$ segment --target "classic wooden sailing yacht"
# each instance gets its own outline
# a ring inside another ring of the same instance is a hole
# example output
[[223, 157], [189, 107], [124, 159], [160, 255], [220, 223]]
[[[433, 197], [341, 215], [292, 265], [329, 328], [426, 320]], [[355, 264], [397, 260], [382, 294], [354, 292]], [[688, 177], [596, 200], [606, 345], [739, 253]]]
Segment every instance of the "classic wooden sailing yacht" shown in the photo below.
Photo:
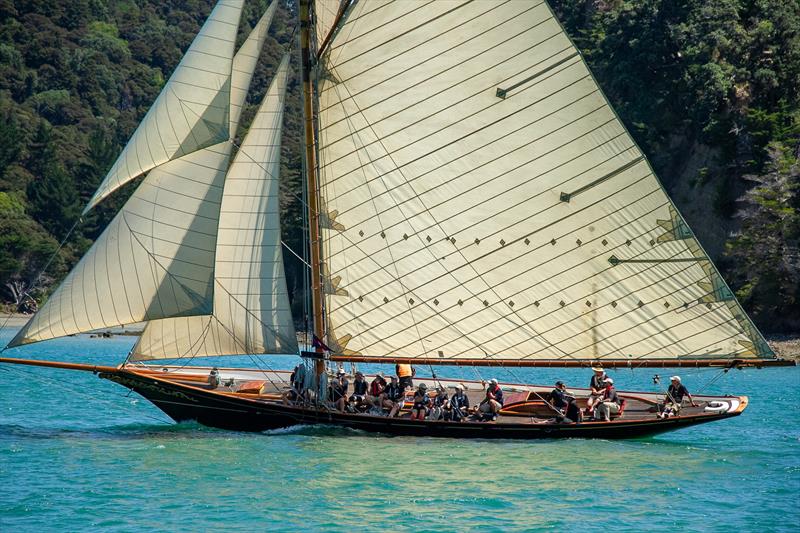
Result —
[[[339, 413], [326, 401], [328, 368], [346, 362], [484, 366], [623, 367], [771, 366], [793, 363], [777, 359], [668, 197], [646, 159], [608, 103], [580, 55], [545, 2], [496, 1], [299, 0], [309, 244], [315, 352], [303, 352], [305, 401], [283, 403], [290, 373], [254, 368], [202, 368], [188, 363], [207, 356], [299, 353], [283, 270], [278, 200], [278, 173], [288, 57], [280, 64], [260, 109], [238, 151], [233, 142], [249, 82], [276, 6], [270, 8], [235, 55], [234, 44], [243, 0], [221, 0], [88, 205], [87, 211], [127, 182], [146, 173], [146, 177], [105, 232], [8, 347], [144, 320], [148, 326], [124, 363], [115, 367], [4, 358], [0, 361], [93, 371], [146, 397], [174, 419], [239, 430], [261, 430], [292, 425], [324, 423], [395, 434], [502, 438], [642, 436], [738, 415], [747, 407], [747, 397], [695, 396], [700, 403], [664, 420], [655, 415], [663, 394], [622, 392], [626, 410], [611, 422], [566, 423], [557, 418], [545, 386], [503, 383], [508, 399], [496, 422], [421, 420], [365, 413]], [[446, 387], [464, 386], [473, 403], [484, 394], [483, 382], [433, 378], [421, 381]]]

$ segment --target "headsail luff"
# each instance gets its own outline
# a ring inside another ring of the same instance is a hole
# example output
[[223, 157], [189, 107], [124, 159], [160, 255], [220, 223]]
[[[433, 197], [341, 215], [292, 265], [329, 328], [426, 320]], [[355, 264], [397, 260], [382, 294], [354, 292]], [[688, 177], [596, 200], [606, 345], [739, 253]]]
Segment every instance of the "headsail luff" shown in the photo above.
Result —
[[214, 250], [222, 189], [233, 145], [227, 141], [198, 151], [153, 169], [101, 235], [43, 306], [9, 343], [10, 347], [96, 329], [173, 316], [207, 314], [212, 310]]
[[168, 81], [84, 210], [84, 214], [104, 198], [129, 181], [159, 165], [228, 139], [231, 89], [231, 69], [239, 20], [244, 0], [220, 0]]
[[277, 7], [277, 1], [273, 1], [259, 20], [234, 57], [232, 67], [232, 72], [230, 124], [230, 139], [235, 138], [243, 108], [253, 75]]
[[280, 64], [271, 85], [226, 177], [220, 213], [216, 250], [214, 306], [212, 315], [160, 320], [149, 323], [129, 359], [133, 361], [151, 359], [259, 353], [297, 353], [298, 347], [292, 319], [283, 267], [279, 215], [279, 183], [281, 135], [289, 55]]
[[641, 152], [608, 103], [580, 56], [545, 2], [477, 2], [441, 1], [428, 3], [356, 2], [321, 59], [319, 78], [319, 145], [322, 194], [329, 346], [345, 357], [405, 358], [435, 360], [653, 360], [774, 358], [773, 354], [675, 208]]

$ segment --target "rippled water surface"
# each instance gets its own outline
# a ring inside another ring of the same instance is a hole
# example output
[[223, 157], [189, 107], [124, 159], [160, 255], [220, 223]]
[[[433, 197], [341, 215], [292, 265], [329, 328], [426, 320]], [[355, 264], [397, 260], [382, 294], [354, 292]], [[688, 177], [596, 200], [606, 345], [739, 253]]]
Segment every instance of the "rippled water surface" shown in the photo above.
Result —
[[[522, 442], [385, 437], [331, 428], [302, 427], [259, 434], [235, 433], [173, 423], [145, 400], [89, 373], [1, 365], [0, 376], [0, 531], [72, 531], [99, 528], [109, 531], [293, 530], [482, 531], [537, 530], [688, 531], [800, 531], [800, 492], [800, 368], [735, 371], [706, 387], [718, 371], [682, 371], [684, 381], [693, 392], [749, 394], [752, 403], [743, 416], [652, 438], [627, 441], [578, 440]], [[76, 337], [10, 351], [3, 355], [118, 364], [131, 345], [133, 338], [92, 339]], [[589, 378], [585, 371], [551, 369], [504, 372], [483, 369], [482, 376], [547, 384], [559, 378], [583, 387]], [[611, 372], [621, 389], [652, 390], [652, 370]], [[474, 379], [476, 373], [461, 369], [439, 369], [439, 374]], [[275, 368], [289, 368], [293, 358], [275, 358]], [[3, 346], [9, 334], [0, 335]]]

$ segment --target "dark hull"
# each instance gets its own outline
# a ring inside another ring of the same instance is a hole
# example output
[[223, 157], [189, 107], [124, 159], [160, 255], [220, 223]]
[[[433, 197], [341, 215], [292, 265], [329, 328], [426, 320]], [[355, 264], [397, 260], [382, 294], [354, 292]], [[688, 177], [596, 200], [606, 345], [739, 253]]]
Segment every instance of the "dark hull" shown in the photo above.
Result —
[[573, 424], [496, 423], [476, 422], [414, 421], [409, 419], [349, 414], [314, 410], [222, 394], [165, 380], [153, 378], [124, 370], [101, 372], [100, 377], [116, 382], [139, 393], [176, 421], [195, 421], [206, 426], [237, 431], [262, 431], [300, 425], [322, 424], [340, 426], [358, 430], [395, 435], [433, 437], [527, 439], [550, 438], [597, 438], [612, 439], [645, 437], [690, 426], [736, 416], [742, 412], [675, 417], [667, 419], [627, 420]]

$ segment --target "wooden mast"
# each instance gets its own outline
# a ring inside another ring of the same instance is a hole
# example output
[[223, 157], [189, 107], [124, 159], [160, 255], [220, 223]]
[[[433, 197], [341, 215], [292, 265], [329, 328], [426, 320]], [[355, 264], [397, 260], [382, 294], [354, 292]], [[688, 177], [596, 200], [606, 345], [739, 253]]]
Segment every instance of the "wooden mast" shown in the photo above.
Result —
[[[318, 192], [318, 183], [316, 169], [316, 149], [314, 133], [313, 104], [312, 106], [313, 88], [311, 78], [311, 57], [310, 18], [311, 0], [299, 0], [301, 59], [305, 139], [305, 148], [308, 216], [310, 237], [311, 283], [313, 318], [313, 334], [322, 341], [324, 336], [321, 272], [321, 245], [319, 227]], [[315, 373], [318, 377], [326, 370], [323, 358], [318, 358], [315, 362]], [[316, 353], [322, 353], [322, 348], [316, 347]]]

